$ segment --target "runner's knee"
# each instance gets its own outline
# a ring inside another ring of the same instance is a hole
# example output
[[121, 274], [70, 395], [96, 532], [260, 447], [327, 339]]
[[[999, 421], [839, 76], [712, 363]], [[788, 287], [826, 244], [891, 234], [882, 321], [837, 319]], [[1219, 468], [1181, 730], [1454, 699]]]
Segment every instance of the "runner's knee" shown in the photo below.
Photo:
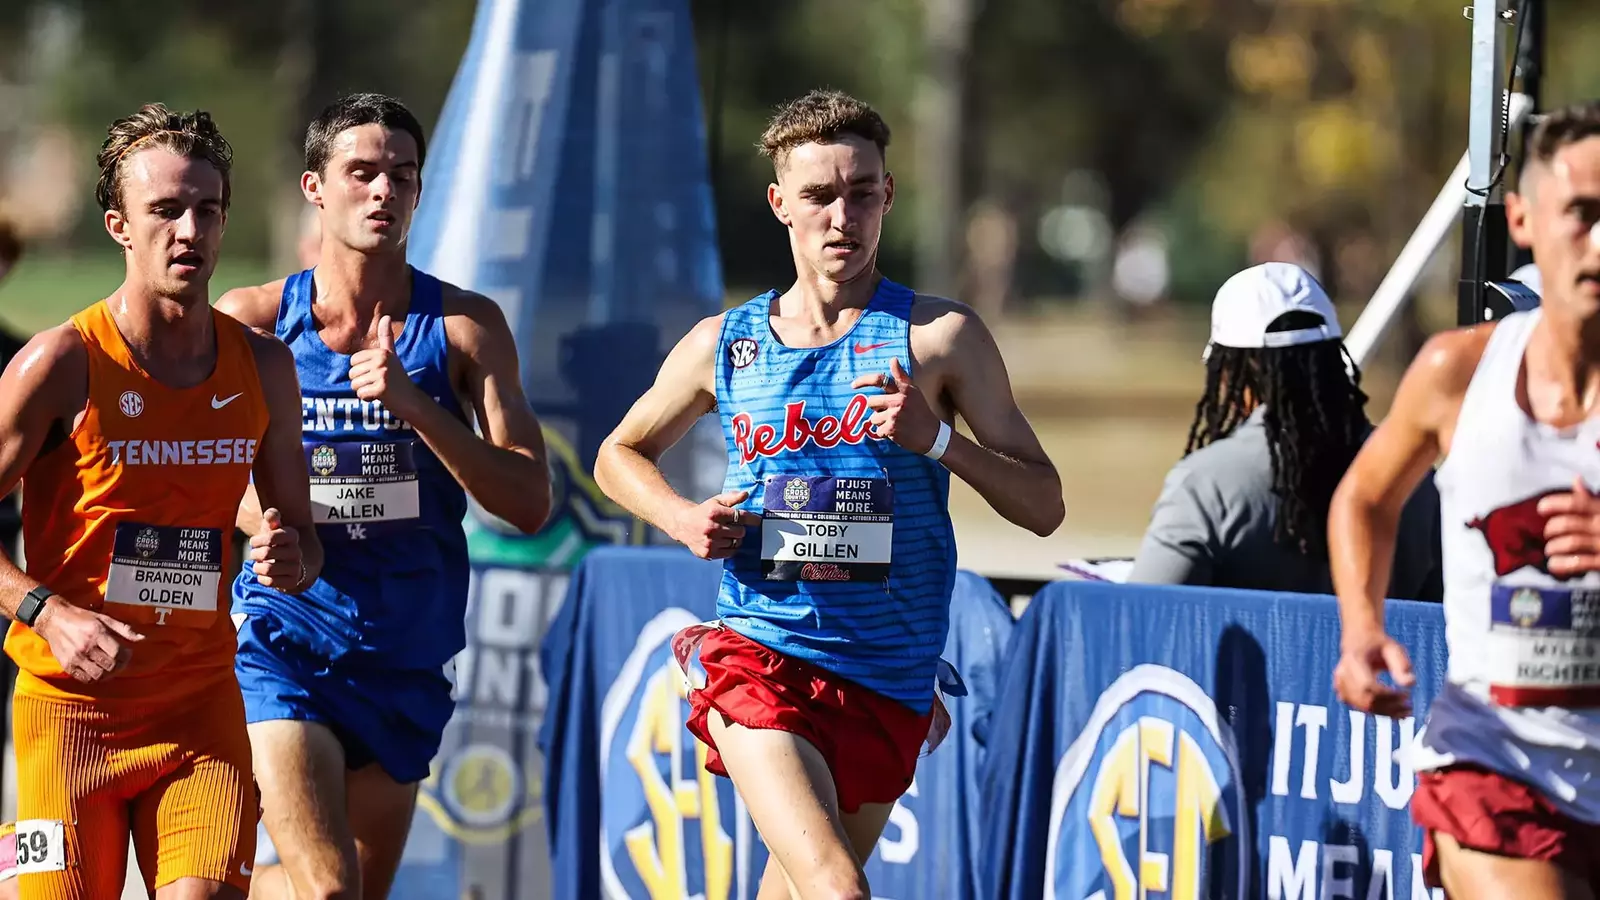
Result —
[[291, 874], [289, 878], [293, 893], [294, 900], [363, 900], [358, 873], [338, 873], [321, 873], [300, 877]]
[[807, 900], [814, 898], [818, 900], [872, 900], [872, 895], [864, 876], [859, 869], [851, 873], [840, 873], [840, 877], [832, 878], [826, 883], [809, 892], [804, 892]]

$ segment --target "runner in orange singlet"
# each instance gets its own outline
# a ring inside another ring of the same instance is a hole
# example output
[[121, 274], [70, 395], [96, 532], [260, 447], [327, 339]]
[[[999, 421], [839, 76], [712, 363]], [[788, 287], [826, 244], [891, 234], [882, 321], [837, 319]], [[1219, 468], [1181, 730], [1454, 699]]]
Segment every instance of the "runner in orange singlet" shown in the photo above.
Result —
[[0, 611], [13, 620], [4, 648], [20, 669], [13, 701], [19, 789], [13, 888], [24, 898], [103, 900], [122, 894], [130, 832], [147, 888], [160, 900], [244, 897], [249, 885], [259, 813], [241, 696], [233, 672], [235, 638], [226, 602], [235, 509], [252, 477], [268, 513], [248, 552], [263, 583], [292, 593], [316, 580], [322, 559], [311, 521], [294, 360], [285, 345], [211, 309], [207, 292], [227, 216], [231, 150], [206, 113], [180, 114], [153, 105], [113, 124], [101, 151], [98, 194], [108, 231], [125, 252], [126, 280], [111, 296], [31, 340], [0, 377], [0, 495], [22, 482], [25, 572], [0, 555]]

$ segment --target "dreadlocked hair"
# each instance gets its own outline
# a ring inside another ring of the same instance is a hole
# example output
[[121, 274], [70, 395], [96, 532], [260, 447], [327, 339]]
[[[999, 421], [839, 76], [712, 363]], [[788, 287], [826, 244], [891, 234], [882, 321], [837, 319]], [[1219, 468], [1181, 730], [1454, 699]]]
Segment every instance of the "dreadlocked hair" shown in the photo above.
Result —
[[[1368, 398], [1360, 388], [1360, 370], [1338, 339], [1282, 348], [1242, 349], [1212, 345], [1208, 359], [1206, 392], [1197, 405], [1184, 456], [1228, 436], [1251, 414], [1245, 397], [1264, 407], [1264, 424], [1271, 458], [1272, 490], [1279, 502], [1274, 538], [1306, 555], [1326, 556], [1326, 522], [1332, 495], [1371, 427], [1364, 410]], [[1270, 332], [1317, 327], [1323, 320], [1314, 313], [1290, 312], [1273, 321]]]

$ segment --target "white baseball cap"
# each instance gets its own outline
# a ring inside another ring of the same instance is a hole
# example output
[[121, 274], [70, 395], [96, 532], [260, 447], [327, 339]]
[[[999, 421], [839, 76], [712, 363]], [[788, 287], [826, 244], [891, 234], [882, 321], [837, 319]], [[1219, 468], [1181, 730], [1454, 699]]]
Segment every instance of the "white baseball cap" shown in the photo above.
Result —
[[[1248, 268], [1229, 278], [1217, 291], [1213, 304], [1207, 356], [1211, 345], [1250, 349], [1290, 347], [1342, 338], [1342, 332], [1333, 304], [1320, 284], [1304, 268], [1290, 263], [1270, 262]], [[1286, 331], [1268, 331], [1271, 324], [1281, 316], [1292, 312], [1312, 313], [1322, 319], [1323, 325]]]
[[1542, 276], [1536, 264], [1530, 262], [1510, 273], [1509, 278], [1519, 282], [1531, 289], [1536, 294], [1542, 294]]

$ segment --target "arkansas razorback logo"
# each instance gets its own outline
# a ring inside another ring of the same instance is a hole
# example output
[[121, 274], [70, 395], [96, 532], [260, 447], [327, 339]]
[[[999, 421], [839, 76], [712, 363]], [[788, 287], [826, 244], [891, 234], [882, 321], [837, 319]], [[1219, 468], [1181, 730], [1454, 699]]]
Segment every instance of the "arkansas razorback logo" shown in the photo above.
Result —
[[1543, 498], [1563, 491], [1553, 490], [1496, 509], [1467, 523], [1469, 527], [1481, 531], [1493, 556], [1496, 576], [1505, 576], [1525, 566], [1532, 566], [1548, 574], [1548, 560], [1544, 551], [1546, 543], [1545, 530], [1547, 518], [1537, 513], [1537, 505]]
[[787, 404], [782, 431], [770, 423], [755, 424], [752, 416], [746, 412], [737, 413], [730, 419], [734, 441], [743, 463], [749, 464], [759, 456], [773, 457], [780, 453], [799, 451], [812, 442], [824, 449], [843, 444], [857, 444], [872, 436], [870, 412], [865, 395], [857, 394], [850, 400], [841, 416], [822, 416], [813, 422], [805, 416], [806, 401], [794, 401]]

